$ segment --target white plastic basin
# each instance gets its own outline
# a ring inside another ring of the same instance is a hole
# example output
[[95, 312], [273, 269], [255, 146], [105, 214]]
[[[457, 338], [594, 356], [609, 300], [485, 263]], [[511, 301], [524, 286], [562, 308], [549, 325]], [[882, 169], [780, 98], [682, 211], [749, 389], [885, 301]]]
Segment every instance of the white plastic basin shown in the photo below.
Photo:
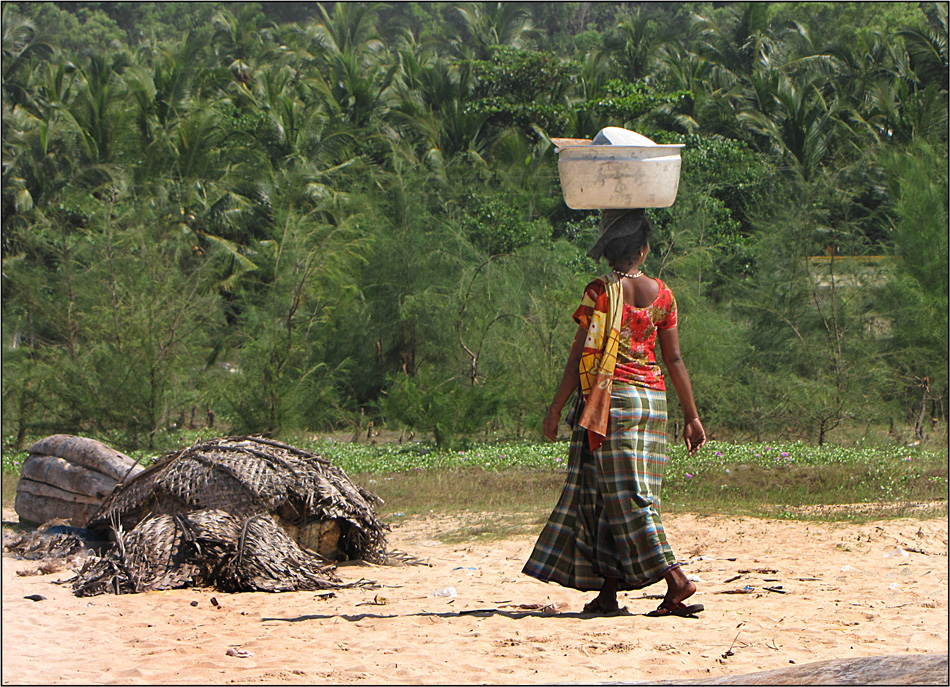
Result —
[[565, 202], [571, 209], [610, 209], [660, 207], [670, 207], [677, 196], [681, 165], [680, 144], [638, 146], [616, 145], [567, 145], [558, 149], [558, 169]]

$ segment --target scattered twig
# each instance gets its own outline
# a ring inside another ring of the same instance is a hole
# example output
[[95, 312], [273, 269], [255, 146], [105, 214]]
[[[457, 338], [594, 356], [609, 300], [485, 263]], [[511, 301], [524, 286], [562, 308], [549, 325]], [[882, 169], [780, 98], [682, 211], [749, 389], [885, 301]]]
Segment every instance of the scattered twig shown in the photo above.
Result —
[[728, 650], [721, 655], [722, 658], [727, 658], [731, 656], [735, 655], [732, 649], [734, 647], [740, 633], [742, 632], [740, 631], [736, 636], [733, 641]]

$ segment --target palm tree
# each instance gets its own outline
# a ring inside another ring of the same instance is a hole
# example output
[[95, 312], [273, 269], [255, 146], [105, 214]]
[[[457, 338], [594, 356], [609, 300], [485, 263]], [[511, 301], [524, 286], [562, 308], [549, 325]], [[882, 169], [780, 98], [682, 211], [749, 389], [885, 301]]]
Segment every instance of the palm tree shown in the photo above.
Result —
[[69, 107], [69, 113], [81, 136], [82, 148], [87, 163], [101, 165], [112, 161], [114, 154], [114, 145], [123, 132], [127, 117], [124, 105], [125, 85], [121, 75], [129, 64], [128, 53], [117, 53], [110, 56], [99, 54], [89, 54], [85, 63], [80, 69], [83, 86]]
[[840, 108], [836, 103], [826, 101], [818, 85], [822, 81], [818, 75], [808, 75], [796, 81], [779, 72], [773, 72], [766, 77], [752, 79], [756, 87], [756, 102], [738, 115], [752, 130], [765, 136], [770, 143], [772, 150], [806, 181], [813, 178], [831, 150], [840, 126], [838, 116]]
[[701, 28], [701, 41], [699, 45], [699, 53], [708, 58], [719, 67], [738, 78], [750, 76], [757, 64], [767, 60], [774, 46], [767, 14], [768, 4], [756, 2], [742, 2], [717, 10], [706, 16], [694, 14], [693, 19]]
[[532, 22], [529, 11], [516, 2], [483, 2], [479, 3], [467, 3], [457, 7], [457, 12], [463, 23], [466, 36], [460, 36], [452, 41], [457, 56], [484, 60], [490, 58], [492, 46], [504, 46], [521, 49], [530, 47], [539, 35]]
[[8, 3], [3, 5], [0, 23], [2, 34], [2, 84], [5, 95], [15, 103], [21, 103], [28, 97], [30, 76], [27, 72], [33, 60], [49, 58], [53, 52], [49, 44], [34, 42], [36, 27], [31, 21], [17, 14], [15, 5]]
[[381, 64], [370, 67], [354, 52], [328, 55], [329, 75], [317, 88], [325, 95], [327, 104], [335, 104], [338, 111], [346, 120], [358, 127], [366, 127], [375, 117], [382, 117], [387, 107], [392, 85], [399, 66], [398, 62], [388, 66]]
[[208, 46], [208, 40], [197, 33], [192, 32], [188, 34], [178, 48], [166, 48], [159, 51], [157, 58], [153, 60], [151, 77], [155, 87], [154, 112], [160, 124], [166, 129], [178, 118], [185, 115], [190, 105], [199, 94], [201, 76], [209, 71], [202, 63], [203, 54]]
[[486, 126], [487, 116], [468, 107], [472, 93], [471, 69], [465, 64], [454, 64], [427, 50], [413, 50], [413, 46], [407, 45], [400, 52], [400, 77], [394, 85], [394, 99], [387, 118], [413, 145], [421, 147], [417, 152], [419, 159], [426, 160], [443, 180], [448, 165], [459, 156], [465, 155], [469, 160], [482, 160], [487, 151]]
[[318, 71], [310, 75], [326, 103], [348, 122], [359, 127], [366, 127], [374, 118], [381, 117], [387, 108], [392, 86], [399, 67], [398, 61], [391, 60], [385, 46], [377, 37], [375, 28], [376, 6], [359, 3], [336, 3], [332, 14], [319, 4], [322, 22], [315, 22], [305, 29], [313, 48], [312, 52], [318, 56]]
[[898, 33], [904, 40], [908, 52], [912, 60], [914, 72], [922, 89], [933, 82], [945, 92], [948, 88], [948, 80], [950, 73], [950, 64], [948, 64], [948, 9], [946, 3], [932, 3], [936, 17], [935, 26], [921, 26], [902, 29]]
[[323, 21], [314, 23], [307, 28], [307, 32], [313, 41], [327, 54], [336, 54], [353, 53], [363, 55], [371, 55], [385, 51], [385, 46], [376, 34], [376, 20], [378, 3], [362, 3], [336, 2], [332, 13], [328, 12], [322, 4], [317, 4]]
[[257, 57], [270, 39], [270, 34], [274, 27], [265, 17], [256, 3], [241, 3], [237, 16], [227, 8], [223, 8], [216, 13], [212, 19], [212, 24], [215, 30], [213, 42], [215, 52], [231, 72], [236, 80], [241, 83], [247, 83], [250, 78], [251, 64], [255, 64]]
[[622, 77], [631, 82], [647, 80], [654, 72], [655, 65], [662, 47], [667, 40], [666, 33], [653, 17], [648, 16], [641, 5], [637, 5], [631, 14], [622, 18], [613, 31], [609, 32], [604, 39], [605, 48], [619, 66]]
[[735, 118], [740, 100], [746, 92], [741, 82], [736, 80], [731, 73], [719, 68], [710, 60], [690, 51], [683, 45], [677, 42], [665, 45], [660, 52], [659, 61], [664, 77], [664, 86], [672, 91], [684, 90], [690, 93], [689, 108], [672, 113], [672, 119], [684, 133], [704, 133], [733, 138], [745, 138], [745, 133]]

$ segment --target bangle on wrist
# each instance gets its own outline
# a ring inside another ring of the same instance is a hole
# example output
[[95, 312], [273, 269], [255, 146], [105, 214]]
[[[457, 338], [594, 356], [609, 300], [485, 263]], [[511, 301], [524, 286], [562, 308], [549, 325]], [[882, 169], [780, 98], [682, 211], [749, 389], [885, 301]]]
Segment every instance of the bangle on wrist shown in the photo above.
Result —
[[688, 423], [693, 421], [694, 420], [699, 420], [699, 416], [695, 416], [688, 419], [684, 418], [684, 423]]

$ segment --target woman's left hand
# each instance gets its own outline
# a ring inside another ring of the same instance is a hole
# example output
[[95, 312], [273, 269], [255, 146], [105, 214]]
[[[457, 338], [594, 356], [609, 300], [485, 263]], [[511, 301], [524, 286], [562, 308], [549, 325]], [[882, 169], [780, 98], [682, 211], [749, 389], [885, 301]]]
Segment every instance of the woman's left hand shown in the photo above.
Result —
[[706, 433], [699, 418], [696, 417], [686, 423], [684, 430], [684, 439], [687, 447], [688, 453], [691, 456], [697, 452], [700, 448], [706, 444]]

